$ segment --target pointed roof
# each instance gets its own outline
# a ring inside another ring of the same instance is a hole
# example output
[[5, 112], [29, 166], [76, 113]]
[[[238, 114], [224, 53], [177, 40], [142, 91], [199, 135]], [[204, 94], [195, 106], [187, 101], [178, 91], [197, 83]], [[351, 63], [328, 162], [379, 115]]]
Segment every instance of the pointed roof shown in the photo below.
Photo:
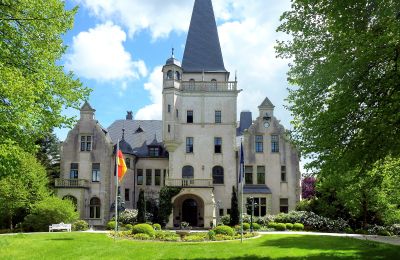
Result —
[[90, 111], [94, 112], [96, 110], [92, 108], [90, 104], [86, 101], [85, 102], [81, 108], [80, 111]]
[[184, 72], [227, 72], [224, 65], [217, 28], [211, 0], [195, 0], [193, 11], [188, 34], [186, 42], [184, 54], [182, 62], [182, 67]]
[[274, 108], [274, 106], [270, 100], [269, 101], [268, 97], [266, 97], [259, 107], [260, 108]]

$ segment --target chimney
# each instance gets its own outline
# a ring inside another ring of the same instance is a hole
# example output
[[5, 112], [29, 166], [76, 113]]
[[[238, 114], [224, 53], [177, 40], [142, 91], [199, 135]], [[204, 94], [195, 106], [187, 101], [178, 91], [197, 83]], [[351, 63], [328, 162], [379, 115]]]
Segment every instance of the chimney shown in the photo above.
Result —
[[132, 111], [127, 111], [126, 120], [133, 120]]

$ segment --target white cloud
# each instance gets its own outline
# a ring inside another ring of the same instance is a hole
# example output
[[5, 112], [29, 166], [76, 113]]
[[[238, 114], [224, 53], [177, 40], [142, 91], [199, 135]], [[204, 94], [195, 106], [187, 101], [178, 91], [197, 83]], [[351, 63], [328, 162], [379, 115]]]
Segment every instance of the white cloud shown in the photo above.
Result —
[[101, 81], [125, 79], [136, 79], [147, 74], [146, 64], [141, 60], [133, 61], [130, 53], [125, 50], [123, 44], [126, 40], [126, 34], [119, 26], [115, 25], [111, 22], [106, 22], [86, 31], [81, 32], [73, 38], [72, 48], [72, 52], [66, 56], [66, 63], [65, 65], [68, 70], [72, 70], [78, 75], [89, 79], [93, 79]]
[[146, 106], [140, 109], [135, 115], [135, 119], [140, 120], [161, 120], [162, 116], [162, 87], [163, 75], [161, 71], [163, 66], [156, 66], [152, 72], [149, 77], [149, 81], [143, 85], [144, 87], [149, 93], [152, 104]]

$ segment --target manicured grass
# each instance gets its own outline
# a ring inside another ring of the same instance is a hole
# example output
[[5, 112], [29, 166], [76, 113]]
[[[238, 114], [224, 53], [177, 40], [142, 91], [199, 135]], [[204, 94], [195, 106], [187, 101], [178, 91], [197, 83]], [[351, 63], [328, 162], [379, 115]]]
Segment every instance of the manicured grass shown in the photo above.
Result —
[[105, 234], [75, 233], [64, 233], [37, 234], [6, 236], [0, 236], [0, 259], [134, 259], [400, 259], [400, 246], [396, 246], [374, 242], [342, 237], [315, 236], [299, 235], [265, 235], [260, 238], [246, 240], [240, 245], [240, 241], [222, 242], [194, 243], [160, 242], [118, 240], [114, 241]]

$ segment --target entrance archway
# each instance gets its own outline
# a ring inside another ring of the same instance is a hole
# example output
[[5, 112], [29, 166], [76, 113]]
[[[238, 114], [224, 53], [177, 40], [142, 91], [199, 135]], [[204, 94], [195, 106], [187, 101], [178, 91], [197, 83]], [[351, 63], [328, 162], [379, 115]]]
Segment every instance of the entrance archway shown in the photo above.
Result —
[[190, 225], [191, 226], [197, 226], [198, 224], [198, 207], [197, 202], [193, 199], [186, 199], [182, 204], [182, 221], [188, 222]]

